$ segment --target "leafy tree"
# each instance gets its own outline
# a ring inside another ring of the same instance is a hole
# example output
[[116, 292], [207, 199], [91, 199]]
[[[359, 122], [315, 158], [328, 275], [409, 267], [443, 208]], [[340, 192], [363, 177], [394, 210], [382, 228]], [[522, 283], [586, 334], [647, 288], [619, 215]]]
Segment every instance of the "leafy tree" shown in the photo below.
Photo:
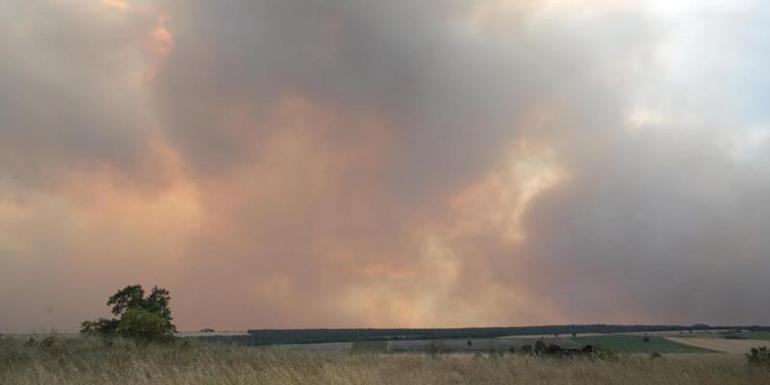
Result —
[[131, 308], [144, 308], [145, 302], [144, 295], [144, 291], [141, 285], [132, 285], [120, 290], [108, 299], [107, 305], [112, 307], [112, 313], [116, 316], [121, 316], [126, 311]]
[[149, 342], [167, 339], [173, 337], [173, 331], [168, 327], [168, 323], [160, 314], [140, 308], [130, 308], [124, 313], [119, 322], [116, 330], [118, 335], [128, 338], [135, 339], [144, 342]]
[[85, 335], [112, 336], [120, 336], [148, 342], [172, 337], [176, 329], [171, 314], [170, 305], [170, 294], [168, 290], [155, 286], [146, 298], [144, 290], [140, 285], [132, 285], [122, 289], [108, 299], [107, 305], [112, 307], [112, 314], [119, 318], [111, 319], [101, 318], [95, 321], [84, 321], [81, 326], [81, 333]]
[[170, 301], [170, 294], [168, 290], [156, 287], [155, 285], [150, 295], [146, 299], [144, 308], [149, 311], [157, 314], [170, 323], [172, 320], [171, 313], [169, 305]]

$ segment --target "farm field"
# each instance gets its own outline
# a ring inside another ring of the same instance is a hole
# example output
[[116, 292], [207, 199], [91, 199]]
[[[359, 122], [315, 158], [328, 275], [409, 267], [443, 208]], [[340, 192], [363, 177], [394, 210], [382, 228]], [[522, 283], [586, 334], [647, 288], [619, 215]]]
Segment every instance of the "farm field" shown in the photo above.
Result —
[[[560, 325], [513, 327], [461, 328], [433, 329], [255, 329], [244, 332], [182, 333], [178, 335], [201, 338], [208, 341], [224, 342], [255, 346], [264, 345], [352, 342], [383, 340], [391, 341], [406, 340], [464, 339], [512, 338], [567, 338], [573, 335], [589, 337], [615, 335], [645, 335], [678, 336], [708, 335], [720, 333], [732, 333], [738, 328], [730, 326], [716, 327], [703, 330], [697, 327], [678, 325], [618, 325], [595, 324], [591, 325]], [[768, 332], [766, 328], [752, 327], [750, 333]]]
[[[183, 334], [198, 342], [235, 344], [242, 346], [270, 346], [279, 350], [341, 353], [360, 352], [379, 353], [472, 353], [509, 352], [530, 349], [540, 340], [547, 346], [556, 345], [563, 349], [580, 350], [588, 345], [606, 351], [624, 354], [682, 354], [745, 353], [749, 347], [768, 345], [760, 339], [745, 342], [748, 337], [768, 336], [768, 332], [759, 327], [749, 330], [732, 327], [700, 329], [682, 327], [642, 326], [589, 325], [585, 326], [556, 326], [513, 328], [427, 329], [316, 329], [294, 330], [267, 330], [251, 331], [247, 334], [211, 334], [207, 335]], [[550, 334], [526, 334], [531, 331], [554, 332]], [[585, 333], [565, 333], [565, 330], [579, 330]], [[621, 331], [614, 334], [608, 331]]]
[[724, 333], [720, 336], [727, 339], [742, 339], [759, 340], [763, 340], [767, 341], [770, 340], [770, 331], [744, 331], [742, 332], [736, 332]]
[[768, 346], [768, 340], [740, 340], [711, 337], [675, 337], [649, 336], [649, 342], [644, 343], [643, 336], [632, 334], [630, 335], [604, 335], [580, 336], [576, 338], [537, 338], [533, 337], [521, 338], [473, 339], [406, 340], [392, 341], [362, 341], [349, 343], [291, 344], [273, 346], [277, 349], [323, 352], [364, 352], [387, 353], [422, 353], [436, 351], [447, 353], [471, 353], [506, 352], [527, 345], [532, 346], [540, 339], [547, 345], [553, 344], [571, 348], [591, 345], [607, 351], [624, 354], [647, 354], [651, 353], [672, 354], [711, 354], [718, 353], [745, 354], [751, 347]]
[[352, 354], [199, 343], [187, 341], [169, 345], [140, 346], [124, 340], [117, 340], [110, 344], [91, 339], [69, 339], [30, 344], [23, 340], [0, 339], [0, 384], [115, 385], [189, 385], [270, 384], [277, 385], [300, 384], [547, 384], [555, 385], [652, 384], [700, 384], [707, 385], [768, 383], [769, 374], [766, 368], [748, 366], [745, 361], [736, 359], [716, 360], [714, 356], [737, 357], [733, 355], [695, 354], [672, 355], [653, 360], [641, 355], [628, 355], [606, 360], [585, 358], [561, 359], [514, 355], [449, 354], [445, 355], [417, 354]]
[[[291, 344], [273, 345], [272, 348], [281, 350], [311, 352], [358, 353], [475, 353], [509, 352], [513, 349], [519, 349], [526, 345], [532, 346], [539, 340], [535, 338], [504, 339], [500, 338], [465, 339], [456, 338], [452, 339], [410, 340], [340, 342], [334, 343], [300, 344]], [[583, 346], [564, 338], [559, 339], [551, 338], [542, 340], [548, 345], [554, 344], [563, 347], [578, 347]]]
[[684, 337], [667, 337], [667, 340], [680, 344], [721, 352], [735, 354], [746, 354], [751, 348], [769, 345], [768, 344], [768, 340], [763, 340], [714, 338]]
[[540, 339], [546, 346], [555, 345], [570, 349], [580, 349], [585, 346], [590, 345], [608, 351], [625, 354], [643, 354], [656, 352], [661, 354], [698, 353], [718, 353], [723, 351], [687, 342], [696, 338], [682, 338], [681, 341], [658, 336], [649, 336], [649, 342], [644, 342], [642, 335], [593, 335], [591, 336], [580, 336], [576, 338], [562, 337], [558, 338], [530, 337], [480, 338], [482, 339], [464, 338], [418, 340], [365, 341], [330, 343], [272, 345], [276, 349], [321, 352], [364, 352], [387, 353], [428, 353], [432, 352], [453, 353], [474, 353], [507, 352], [514, 350], [519, 350], [526, 346], [533, 347]]
[[666, 337], [656, 336], [648, 336], [648, 342], [644, 342], [644, 337], [637, 335], [614, 335], [610, 336], [576, 337], [574, 341], [584, 344], [589, 344], [620, 353], [634, 354], [641, 353], [712, 353], [716, 351], [710, 349], [698, 346], [682, 343], [677, 340], [673, 340]]

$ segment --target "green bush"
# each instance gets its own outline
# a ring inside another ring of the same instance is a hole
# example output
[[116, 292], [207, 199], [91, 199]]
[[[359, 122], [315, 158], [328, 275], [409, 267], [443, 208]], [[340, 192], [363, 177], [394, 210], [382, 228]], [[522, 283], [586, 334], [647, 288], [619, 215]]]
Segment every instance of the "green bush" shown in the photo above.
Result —
[[769, 366], [770, 368], [770, 349], [767, 347], [759, 347], [757, 348], [752, 348], [747, 355], [748, 360], [750, 364]]
[[119, 321], [116, 331], [118, 335], [144, 342], [158, 341], [171, 338], [173, 335], [172, 331], [167, 322], [162, 316], [154, 312], [139, 308], [133, 308], [126, 311]]
[[622, 357], [621, 354], [611, 349], [601, 346], [596, 346], [594, 351], [591, 356], [592, 360], [603, 361], [618, 361]]
[[120, 320], [114, 319], [109, 319], [101, 318], [95, 321], [84, 321], [81, 326], [81, 333], [85, 335], [92, 336], [112, 336], [117, 334], [117, 327]]

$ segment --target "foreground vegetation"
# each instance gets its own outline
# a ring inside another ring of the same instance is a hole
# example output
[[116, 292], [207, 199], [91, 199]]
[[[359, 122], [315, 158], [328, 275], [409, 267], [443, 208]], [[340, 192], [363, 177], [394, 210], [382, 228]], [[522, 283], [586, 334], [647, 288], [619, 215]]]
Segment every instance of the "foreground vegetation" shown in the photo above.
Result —
[[198, 384], [488, 384], [739, 384], [769, 383], [770, 373], [766, 367], [747, 364], [745, 357], [724, 355], [674, 355], [652, 360], [646, 356], [622, 356], [610, 359], [550, 359], [519, 355], [463, 355], [311, 353], [299, 351], [180, 341], [164, 344], [137, 344], [129, 340], [115, 339], [110, 342], [93, 338], [76, 338], [64, 339], [56, 337], [31, 340], [5, 338], [0, 340], [0, 384], [52, 384], [56, 385], [121, 384], [133, 385]]

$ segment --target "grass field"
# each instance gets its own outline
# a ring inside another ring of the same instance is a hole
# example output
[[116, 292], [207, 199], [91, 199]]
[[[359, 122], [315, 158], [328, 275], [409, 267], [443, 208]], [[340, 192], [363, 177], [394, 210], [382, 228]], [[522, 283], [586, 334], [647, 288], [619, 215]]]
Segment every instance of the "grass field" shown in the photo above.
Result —
[[179, 385], [272, 384], [276, 385], [301, 384], [548, 384], [556, 385], [651, 384], [667, 385], [672, 384], [770, 384], [770, 370], [748, 366], [743, 359], [715, 360], [717, 356], [740, 358], [732, 355], [696, 354], [651, 360], [640, 356], [627, 356], [607, 361], [592, 359], [550, 359], [519, 355], [491, 356], [468, 354], [440, 355], [410, 354], [362, 354], [309, 352], [215, 344], [202, 344], [183, 342], [174, 345], [141, 347], [126, 341], [117, 341], [109, 346], [100, 341], [83, 339], [53, 340], [31, 344], [6, 338], [0, 341], [0, 384], [105, 385]]
[[735, 354], [747, 354], [752, 348], [770, 345], [766, 340], [735, 339], [715, 338], [694, 338], [688, 337], [684, 338], [672, 337], [668, 337], [671, 341], [720, 352]]
[[751, 332], [746, 338], [751, 339], [770, 340], [770, 332]]
[[616, 352], [632, 354], [637, 353], [704, 353], [715, 352], [712, 350], [706, 349], [672, 341], [660, 336], [648, 336], [649, 342], [644, 342], [643, 336], [633, 335], [616, 335], [612, 336], [600, 336], [578, 337], [573, 340], [583, 344], [589, 344]]
[[721, 335], [724, 338], [729, 338], [727, 339], [734, 338], [742, 339], [759, 340], [770, 340], [770, 332], [764, 331], [749, 331], [747, 332], [743, 332], [725, 333]]

